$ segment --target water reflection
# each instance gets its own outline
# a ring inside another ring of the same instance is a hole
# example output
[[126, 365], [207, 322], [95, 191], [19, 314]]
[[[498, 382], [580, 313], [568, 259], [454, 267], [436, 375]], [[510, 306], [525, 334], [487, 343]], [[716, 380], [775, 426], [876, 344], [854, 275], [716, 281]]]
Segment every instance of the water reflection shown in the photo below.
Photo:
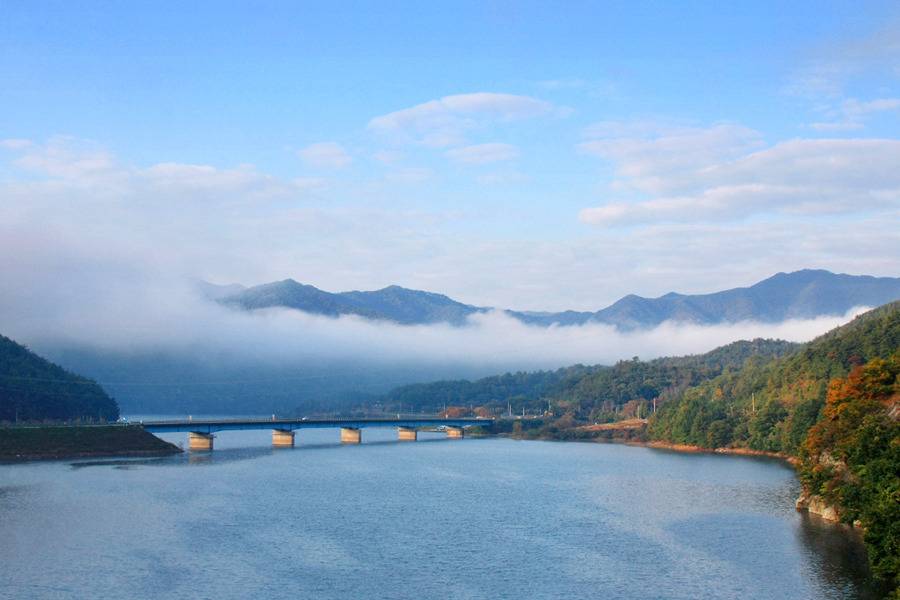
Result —
[[677, 455], [614, 445], [523, 442], [500, 439], [449, 440], [438, 434], [421, 436], [419, 442], [398, 442], [393, 431], [371, 432], [361, 445], [343, 445], [328, 431], [305, 432], [294, 449], [272, 448], [270, 433], [232, 432], [217, 438], [215, 451], [162, 457], [35, 463], [0, 468], [0, 597], [14, 589], [17, 597], [115, 598], [189, 596], [291, 598], [385, 597], [545, 597], [699, 600], [704, 599], [802, 600], [875, 598], [866, 581], [864, 554], [853, 535], [795, 512], [791, 503], [799, 488], [793, 473], [779, 464], [736, 457]]
[[870, 576], [866, 552], [860, 533], [848, 526], [829, 522], [815, 515], [800, 511], [798, 515], [797, 538], [805, 549], [809, 564], [818, 571], [818, 575], [827, 582], [826, 589], [842, 590], [842, 598], [850, 598], [862, 600], [875, 600], [883, 597], [884, 591], [875, 584]]

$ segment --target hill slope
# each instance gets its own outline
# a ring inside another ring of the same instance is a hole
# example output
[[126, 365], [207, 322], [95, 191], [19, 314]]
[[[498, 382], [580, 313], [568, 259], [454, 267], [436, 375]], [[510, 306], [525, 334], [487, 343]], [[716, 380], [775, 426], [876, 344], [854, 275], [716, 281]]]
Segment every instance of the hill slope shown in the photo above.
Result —
[[595, 420], [611, 420], [626, 407], [626, 411], [648, 413], [654, 399], [669, 397], [688, 386], [716, 376], [728, 369], [738, 368], [752, 358], [767, 360], [795, 350], [799, 346], [782, 340], [757, 340], [732, 343], [701, 355], [661, 358], [646, 362], [637, 360], [622, 361], [611, 367], [578, 365], [552, 371], [510, 373], [480, 379], [476, 381], [458, 380], [403, 386], [391, 391], [380, 400], [387, 411], [406, 410], [436, 412], [447, 406], [479, 406], [497, 414], [509, 409], [518, 414], [523, 409], [529, 413], [542, 412], [550, 404], [555, 412], [569, 412], [580, 418]]
[[651, 424], [650, 432], [653, 437], [674, 442], [710, 447], [733, 445], [760, 450], [793, 454], [798, 451], [809, 429], [818, 419], [825, 402], [828, 384], [834, 378], [846, 376], [852, 368], [875, 358], [887, 358], [900, 348], [900, 302], [893, 302], [858, 317], [848, 324], [833, 330], [807, 344], [800, 351], [770, 363], [750, 363], [738, 371], [731, 371], [689, 389], [675, 401], [664, 406]]
[[93, 381], [74, 374], [44, 359], [4, 336], [0, 336], [0, 421], [69, 420], [83, 418], [88, 419], [117, 420], [120, 411], [115, 401], [107, 395], [99, 385]]

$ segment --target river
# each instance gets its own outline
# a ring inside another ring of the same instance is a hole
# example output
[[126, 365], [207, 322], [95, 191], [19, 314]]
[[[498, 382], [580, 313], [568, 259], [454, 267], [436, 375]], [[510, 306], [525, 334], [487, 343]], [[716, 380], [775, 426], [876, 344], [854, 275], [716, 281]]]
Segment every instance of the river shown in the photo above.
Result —
[[[61, 461], [0, 466], [0, 598], [429, 598], [806, 599], [868, 598], [862, 546], [843, 529], [797, 513], [792, 506], [800, 488], [791, 469], [778, 461], [742, 457], [688, 454], [610, 444], [535, 442], [494, 438], [453, 441], [436, 434], [422, 434], [419, 442], [396, 443], [394, 431], [365, 429], [362, 446], [340, 446], [336, 429], [298, 431], [296, 449], [271, 449], [269, 432], [221, 432], [214, 452], [154, 459]], [[161, 437], [184, 444], [185, 433]]]

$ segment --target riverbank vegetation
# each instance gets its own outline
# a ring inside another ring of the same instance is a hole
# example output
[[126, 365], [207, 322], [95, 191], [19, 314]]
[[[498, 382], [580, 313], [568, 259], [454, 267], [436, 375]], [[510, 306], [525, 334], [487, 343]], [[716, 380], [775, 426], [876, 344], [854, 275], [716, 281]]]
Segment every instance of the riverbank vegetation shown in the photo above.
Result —
[[800, 477], [808, 491], [823, 498], [827, 504], [836, 507], [841, 520], [849, 523], [857, 522], [863, 525], [873, 571], [876, 575], [896, 585], [900, 566], [900, 419], [900, 352], [885, 360], [875, 358], [863, 366], [854, 368], [848, 377], [833, 380], [829, 386], [822, 418], [811, 429], [801, 450]]

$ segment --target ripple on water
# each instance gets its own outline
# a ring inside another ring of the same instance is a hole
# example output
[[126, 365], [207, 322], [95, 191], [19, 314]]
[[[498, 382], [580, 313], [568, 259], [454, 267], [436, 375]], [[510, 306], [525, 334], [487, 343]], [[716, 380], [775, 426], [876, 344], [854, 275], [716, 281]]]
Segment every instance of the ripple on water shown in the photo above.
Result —
[[360, 447], [339, 446], [332, 431], [299, 434], [296, 449], [273, 451], [264, 436], [221, 435], [214, 452], [162, 458], [0, 466], [0, 596], [13, 589], [17, 598], [216, 597], [413, 598], [591, 597], [692, 599], [741, 597], [759, 599], [869, 598], [859, 542], [842, 530], [810, 521], [791, 508], [798, 487], [792, 472], [779, 463], [737, 457], [682, 455], [614, 445], [523, 442], [499, 439], [394, 443], [387, 432], [368, 434]]

